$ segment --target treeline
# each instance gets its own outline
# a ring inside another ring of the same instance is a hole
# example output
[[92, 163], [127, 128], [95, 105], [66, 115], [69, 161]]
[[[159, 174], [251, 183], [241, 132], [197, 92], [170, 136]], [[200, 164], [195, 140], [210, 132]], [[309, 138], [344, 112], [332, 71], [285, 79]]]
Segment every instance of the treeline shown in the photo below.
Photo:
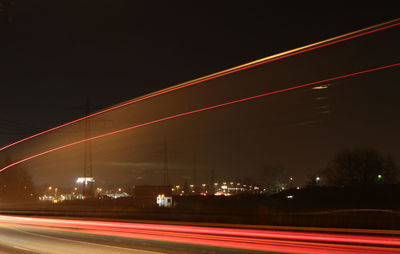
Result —
[[397, 180], [399, 169], [392, 156], [388, 155], [384, 156], [375, 149], [346, 149], [336, 154], [325, 169], [320, 172], [317, 172], [310, 180], [311, 185], [320, 184], [316, 182], [316, 175], [320, 175], [321, 185], [343, 187], [356, 187], [369, 186], [377, 184], [393, 184], [398, 183]]

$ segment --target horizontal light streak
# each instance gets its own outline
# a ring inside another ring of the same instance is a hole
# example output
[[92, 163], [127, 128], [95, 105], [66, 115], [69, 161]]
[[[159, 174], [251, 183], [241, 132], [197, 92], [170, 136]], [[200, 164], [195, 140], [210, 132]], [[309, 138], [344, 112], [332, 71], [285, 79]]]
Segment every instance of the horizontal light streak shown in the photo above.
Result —
[[388, 65], [366, 70], [344, 75], [313, 82], [278, 90], [257, 95], [236, 100], [199, 109], [178, 114], [139, 124], [122, 129], [106, 133], [100, 135], [85, 139], [77, 141], [42, 152], [25, 158], [8, 165], [0, 169], [0, 173], [1, 172], [11, 167], [46, 154], [79, 144], [116, 134], [124, 132], [142, 127], [161, 122], [193, 114], [227, 106], [260, 98], [271, 95], [285, 92], [301, 88], [307, 87], [332, 81], [350, 77], [368, 73], [375, 71], [391, 68], [395, 67], [400, 66], [400, 63], [396, 63], [394, 64]]
[[268, 251], [290, 252], [301, 253], [371, 253], [400, 253], [400, 242], [398, 237], [379, 235], [332, 234], [332, 233], [303, 232], [271, 230], [265, 230], [203, 226], [154, 224], [146, 223], [118, 222], [81, 220], [54, 219], [27, 217], [5, 216], [0, 216], [0, 223], [4, 225], [8, 225], [26, 228], [38, 228], [48, 230], [73, 232], [131, 238], [181, 243], [245, 249]]
[[108, 108], [63, 124], [30, 136], [9, 144], [0, 148], [0, 151], [8, 148], [23, 142], [42, 135], [73, 124], [98, 115], [142, 101], [164, 94], [184, 88], [210, 80], [225, 76], [230, 74], [251, 68], [257, 66], [285, 58], [303, 53], [338, 43], [356, 38], [400, 25], [399, 19], [395, 19], [395, 20], [360, 30], [320, 42], [312, 44], [299, 48], [268, 57], [236, 67], [187, 82], [154, 93], [114, 106]]

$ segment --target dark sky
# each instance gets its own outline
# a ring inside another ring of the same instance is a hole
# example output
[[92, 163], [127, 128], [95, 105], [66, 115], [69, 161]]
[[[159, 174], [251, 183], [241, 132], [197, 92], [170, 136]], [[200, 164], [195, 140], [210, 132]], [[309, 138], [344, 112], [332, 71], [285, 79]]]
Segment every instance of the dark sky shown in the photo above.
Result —
[[0, 14], [1, 46], [0, 70], [3, 91], [1, 95], [1, 121], [8, 123], [4, 132], [13, 135], [1, 135], [0, 143], [4, 144], [21, 136], [17, 132], [37, 131], [74, 118], [84, 112], [80, 108], [88, 97], [94, 106], [101, 108], [163, 88], [267, 56], [395, 18], [399, 10], [388, 3], [355, 5], [320, 5], [308, 4], [295, 6], [291, 4], [274, 5], [263, 1], [196, 1], [76, 1], [36, 1], [2, 0], [2, 10]]
[[301, 5], [283, 4], [272, 4], [268, 1], [88, 1], [40, 1], [0, 0], [0, 46], [1, 50], [0, 63], [1, 92], [0, 97], [0, 144], [3, 145], [83, 115], [86, 98], [90, 101], [93, 108], [102, 108], [173, 85], [264, 57], [396, 18], [400, 12], [394, 1], [357, 5], [342, 5], [335, 3], [315, 5], [310, 3]]

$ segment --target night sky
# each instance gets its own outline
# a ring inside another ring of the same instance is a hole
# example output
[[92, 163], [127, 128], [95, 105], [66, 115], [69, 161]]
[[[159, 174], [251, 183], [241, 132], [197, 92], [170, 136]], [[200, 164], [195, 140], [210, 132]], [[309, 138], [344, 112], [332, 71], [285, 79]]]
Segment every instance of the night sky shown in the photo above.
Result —
[[[288, 50], [397, 18], [400, 10], [392, 2], [357, 5], [280, 5], [259, 1], [170, 2], [158, 1], [15, 1], [1, 0], [0, 11], [1, 50], [0, 65], [1, 91], [0, 126], [0, 146], [85, 115], [85, 102], [89, 100], [93, 111], [186, 81]], [[192, 181], [194, 164], [198, 167], [199, 181], [208, 181], [211, 172], [218, 178], [243, 178], [248, 176], [242, 172], [252, 170], [251, 177], [256, 178], [261, 167], [282, 167], [303, 181], [321, 166], [340, 148], [371, 146], [400, 158], [397, 139], [392, 136], [400, 122], [393, 117], [400, 108], [393, 91], [400, 92], [395, 86], [399, 81], [397, 72], [386, 71], [383, 76], [375, 75], [354, 81], [350, 90], [339, 84], [327, 96], [308, 91], [296, 93], [293, 97], [278, 96], [268, 101], [263, 100], [223, 114], [219, 111], [213, 115], [199, 116], [201, 124], [192, 119], [176, 121], [120, 139], [130, 140], [127, 145], [117, 138], [92, 145], [99, 181], [106, 185], [106, 172], [111, 170], [130, 179], [154, 179], [162, 168], [164, 143], [168, 143], [171, 177], [173, 182]], [[265, 87], [262, 76], [247, 85], [225, 82], [208, 91], [187, 90], [187, 97], [182, 97], [182, 104], [174, 101], [180, 98], [166, 98], [134, 108], [98, 119], [101, 126], [93, 132], [128, 126], [137, 113], [135, 120], [162, 116], [156, 105], [167, 105], [172, 114], [201, 106], [214, 104], [262, 92]], [[376, 65], [390, 64], [400, 57], [397, 50], [390, 57], [379, 53], [345, 66], [325, 65], [330, 70], [319, 69], [308, 62], [322, 61], [317, 55], [276, 66], [261, 72], [267, 75], [285, 75], [285, 70], [299, 68], [296, 78], [286, 80], [289, 84], [323, 79], [330, 75], [354, 71]], [[81, 146], [67, 154], [60, 154], [48, 159], [40, 159], [28, 166], [39, 169], [41, 181], [52, 181], [44, 177], [53, 169], [79, 171]], [[23, 146], [20, 150], [10, 151], [11, 156], [24, 157], [22, 150], [37, 151], [67, 139], [74, 130], [65, 130], [64, 136], [44, 138], [30, 148]], [[333, 98], [315, 113], [314, 109], [322, 106], [314, 101], [321, 96]], [[383, 38], [394, 45], [400, 34], [382, 34]], [[357, 45], [349, 45], [337, 51], [359, 56], [353, 52]], [[329, 113], [328, 104], [339, 113], [325, 120]], [[269, 131], [283, 132], [274, 136], [263, 135]], [[326, 60], [336, 54], [334, 50], [326, 53]], [[383, 93], [378, 87], [386, 86], [390, 92]], [[118, 183], [123, 177], [110, 177]], [[196, 101], [198, 97], [205, 98], [207, 102]], [[62, 160], [68, 161], [68, 165], [60, 166]], [[279, 112], [272, 112], [270, 108], [279, 108]], [[311, 164], [312, 153], [317, 159]], [[314, 124], [321, 122], [326, 124], [322, 127]], [[366, 136], [375, 138], [366, 141]]]

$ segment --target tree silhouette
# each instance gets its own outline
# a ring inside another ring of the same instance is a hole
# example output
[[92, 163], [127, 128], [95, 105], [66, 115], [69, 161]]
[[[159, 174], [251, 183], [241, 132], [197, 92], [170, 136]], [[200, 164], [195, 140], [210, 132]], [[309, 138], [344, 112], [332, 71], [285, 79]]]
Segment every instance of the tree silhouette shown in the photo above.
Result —
[[[1, 201], [10, 202], [22, 202], [34, 199], [34, 189], [33, 185], [32, 178], [25, 168], [19, 165], [16, 165], [0, 173], [0, 197]], [[11, 158], [6, 158], [5, 165], [8, 165], [12, 163]]]
[[328, 166], [323, 172], [324, 177], [328, 185], [339, 186], [352, 186], [369, 185], [382, 183], [389, 184], [395, 183], [397, 175], [398, 168], [395, 162], [391, 156], [384, 157], [377, 151], [373, 149], [357, 149], [353, 150], [345, 150], [336, 154]]
[[276, 193], [280, 191], [284, 188], [287, 188], [288, 180], [287, 181], [286, 171], [282, 168], [278, 166], [266, 165], [259, 170], [259, 174], [258, 179], [260, 184], [266, 187], [268, 193], [272, 194]]

